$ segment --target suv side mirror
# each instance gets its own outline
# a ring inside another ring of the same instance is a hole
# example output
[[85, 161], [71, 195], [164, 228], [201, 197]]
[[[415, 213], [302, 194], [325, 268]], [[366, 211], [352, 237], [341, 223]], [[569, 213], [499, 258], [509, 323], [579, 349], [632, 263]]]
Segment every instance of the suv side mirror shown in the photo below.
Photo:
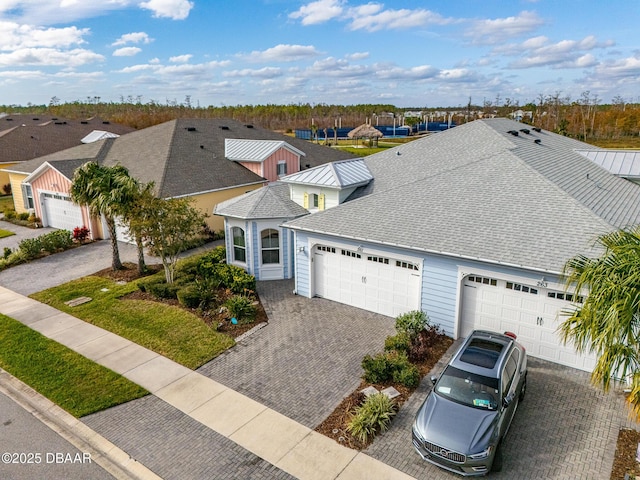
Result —
[[505, 396], [502, 403], [504, 408], [506, 408], [514, 401], [515, 397], [515, 393], [512, 392]]
[[430, 379], [433, 385], [435, 385], [437, 381], [437, 377], [435, 376], [431, 376]]

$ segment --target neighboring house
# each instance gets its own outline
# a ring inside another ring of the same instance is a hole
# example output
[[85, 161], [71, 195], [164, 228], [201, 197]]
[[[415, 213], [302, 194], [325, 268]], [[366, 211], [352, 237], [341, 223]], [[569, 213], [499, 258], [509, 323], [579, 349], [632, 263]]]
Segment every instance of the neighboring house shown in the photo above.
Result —
[[591, 150], [575, 150], [580, 154], [615, 175], [636, 183], [640, 184], [640, 151], [634, 150], [589, 149]]
[[[365, 182], [331, 209], [325, 196], [325, 209], [286, 221], [279, 226], [283, 251], [291, 253], [282, 272], [295, 272], [295, 293], [309, 298], [317, 296], [394, 317], [409, 310], [420, 309], [454, 338], [465, 336], [474, 328], [515, 332], [532, 356], [589, 371], [595, 363], [593, 355], [578, 355], [572, 347], [563, 345], [557, 332], [562, 310], [574, 308], [585, 296], [567, 293], [561, 275], [566, 261], [578, 254], [596, 256], [602, 253], [594, 246], [597, 235], [640, 223], [640, 186], [615, 176], [581, 156], [577, 150], [599, 150], [584, 143], [506, 119], [496, 118], [476, 121], [361, 159], [359, 172], [368, 172], [372, 178], [358, 177], [352, 182]], [[290, 201], [302, 207], [300, 192], [312, 189], [295, 180], [328, 170], [328, 165], [282, 179], [290, 182]], [[246, 245], [260, 245], [260, 224], [247, 213], [243, 218]], [[235, 226], [229, 215], [226, 229]]]
[[[223, 219], [211, 215], [215, 206], [221, 202], [262, 186], [269, 181], [277, 180], [281, 161], [292, 171], [300, 171], [301, 165], [305, 168], [351, 156], [346, 153], [226, 119], [178, 119], [115, 138], [107, 138], [23, 162], [6, 170], [9, 175], [17, 211], [33, 210], [46, 226], [69, 229], [83, 225], [89, 226], [94, 238], [105, 238], [108, 232], [99, 219], [90, 219], [86, 209], [73, 204], [69, 194], [74, 171], [85, 162], [93, 161], [106, 166], [121, 165], [127, 168], [131, 176], [144, 183], [154, 182], [158, 196], [162, 198], [191, 197], [194, 201], [194, 205], [208, 215], [207, 223], [212, 230], [222, 230]], [[264, 176], [249, 169], [243, 164], [261, 164]]]
[[[98, 117], [94, 117], [83, 120], [72, 120], [49, 115], [10, 114], [0, 117], [0, 186], [10, 183], [8, 173], [1, 169], [12, 169], [19, 163], [66, 149], [108, 136], [115, 137], [136, 130], [128, 126], [107, 122]], [[102, 134], [95, 134], [98, 130]]]

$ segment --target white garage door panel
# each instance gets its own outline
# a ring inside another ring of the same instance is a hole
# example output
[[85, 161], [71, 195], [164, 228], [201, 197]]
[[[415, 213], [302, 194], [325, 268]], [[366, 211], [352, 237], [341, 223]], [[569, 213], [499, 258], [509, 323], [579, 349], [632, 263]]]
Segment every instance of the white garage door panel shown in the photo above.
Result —
[[412, 268], [406, 268], [407, 262], [402, 266], [397, 266], [395, 259], [375, 256], [328, 245], [316, 245], [313, 249], [313, 294], [318, 296], [393, 317], [420, 308], [420, 273]]
[[72, 202], [68, 196], [57, 194], [44, 193], [42, 197], [45, 220], [48, 226], [55, 228], [73, 231], [74, 228], [83, 226], [82, 213], [81, 208]]
[[564, 310], [574, 308], [571, 302], [553, 297], [559, 294], [563, 298], [563, 294], [545, 288], [528, 286], [495, 278], [491, 279], [472, 275], [464, 281], [460, 335], [465, 337], [474, 329], [486, 329], [500, 332], [513, 331], [530, 355], [583, 370], [592, 371], [596, 360], [594, 355], [579, 355], [571, 345], [564, 345], [557, 330], [563, 317], [557, 315]]

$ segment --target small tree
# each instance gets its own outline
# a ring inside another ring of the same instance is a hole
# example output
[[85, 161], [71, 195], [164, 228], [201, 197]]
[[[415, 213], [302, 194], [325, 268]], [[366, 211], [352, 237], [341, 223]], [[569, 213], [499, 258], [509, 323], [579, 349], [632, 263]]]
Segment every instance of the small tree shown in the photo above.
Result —
[[188, 248], [192, 239], [199, 233], [205, 216], [202, 212], [192, 206], [192, 201], [186, 198], [160, 199], [150, 195], [144, 197], [144, 204], [139, 217], [136, 220], [135, 229], [150, 248], [160, 257], [165, 273], [166, 282], [171, 285], [174, 280], [175, 269], [180, 253]]
[[597, 241], [605, 250], [601, 257], [595, 259], [580, 255], [569, 260], [565, 266], [567, 289], [575, 291], [575, 298], [582, 296], [582, 291], [588, 289], [589, 293], [581, 304], [577, 304], [574, 310], [562, 312], [568, 318], [559, 326], [564, 342], [572, 341], [579, 352], [595, 352], [598, 357], [592, 376], [592, 382], [599, 385], [607, 392], [613, 378], [630, 378], [631, 390], [628, 401], [636, 417], [640, 419], [640, 226], [632, 229], [616, 231], [600, 236]]

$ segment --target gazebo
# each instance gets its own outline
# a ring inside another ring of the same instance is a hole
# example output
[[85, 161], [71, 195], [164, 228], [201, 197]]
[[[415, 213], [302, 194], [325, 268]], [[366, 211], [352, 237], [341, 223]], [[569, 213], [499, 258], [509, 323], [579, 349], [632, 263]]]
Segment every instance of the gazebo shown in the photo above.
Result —
[[348, 132], [348, 137], [355, 139], [364, 138], [369, 140], [369, 146], [377, 147], [378, 143], [378, 139], [384, 135], [377, 129], [371, 125], [367, 123], [359, 126]]

